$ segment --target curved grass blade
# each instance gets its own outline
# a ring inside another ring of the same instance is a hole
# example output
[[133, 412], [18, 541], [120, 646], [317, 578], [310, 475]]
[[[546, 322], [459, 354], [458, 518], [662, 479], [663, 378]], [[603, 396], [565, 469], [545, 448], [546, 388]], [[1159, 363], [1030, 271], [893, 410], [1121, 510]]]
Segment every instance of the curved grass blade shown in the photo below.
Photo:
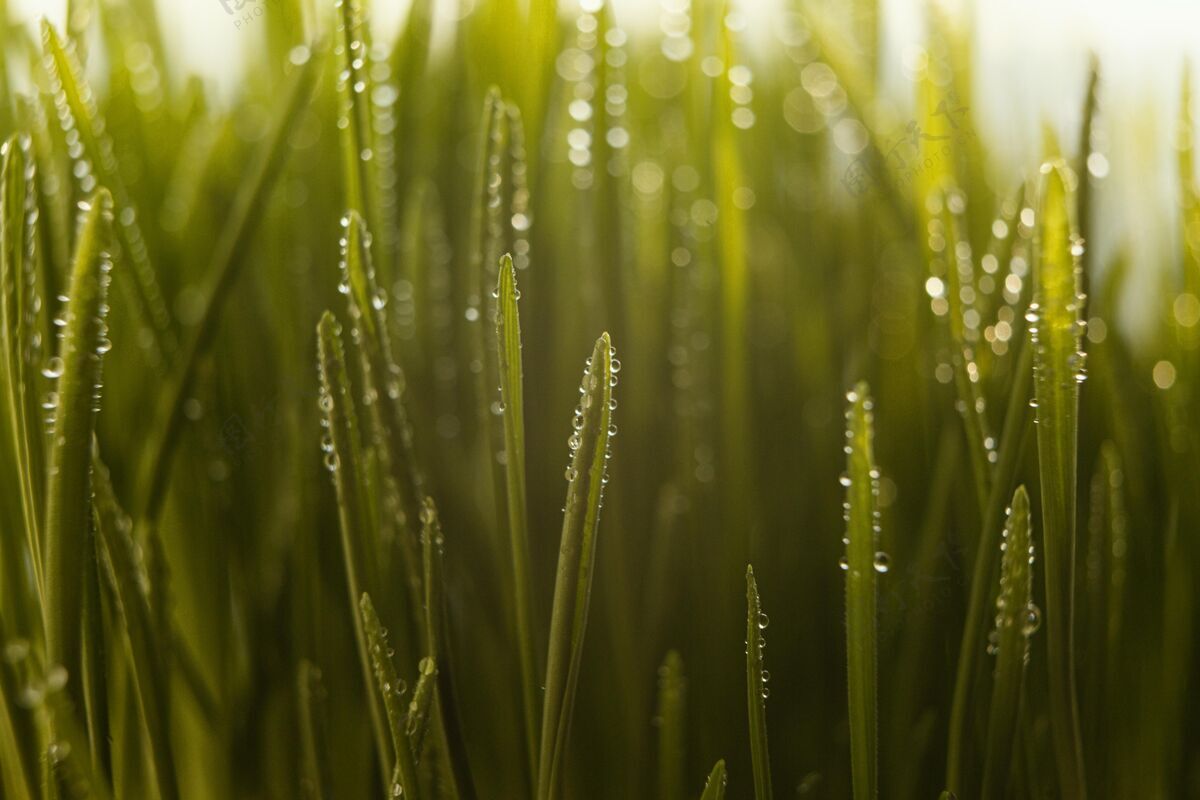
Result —
[[1032, 599], [1033, 552], [1029, 502], [1024, 486], [1019, 486], [1013, 497], [1005, 529], [999, 593], [996, 602], [996, 624], [989, 650], [996, 659], [992, 697], [989, 714], [981, 800], [1007, 797], [1010, 782], [1025, 668], [1029, 658], [1029, 638], [1040, 624], [1040, 613]]
[[[399, 795], [412, 800], [419, 797], [420, 793], [412, 747], [405, 730], [404, 709], [400, 699], [406, 688], [396, 672], [390, 653], [385, 631], [380, 624], [368, 594], [363, 593], [360, 603], [363, 625], [375, 678], [375, 684], [385, 708], [391, 737], [400, 789]], [[394, 787], [391, 793], [396, 794]]]
[[16, 454], [17, 477], [26, 541], [33, 567], [36, 586], [39, 595], [43, 592], [42, 535], [45, 487], [40, 477], [45, 475], [43, 445], [36, 402], [39, 395], [36, 370], [41, 354], [37, 309], [39, 305], [36, 243], [38, 234], [34, 160], [29, 138], [13, 135], [2, 146], [3, 167], [0, 176], [0, 339], [0, 372], [6, 392], [0, 403]]
[[251, 160], [250, 167], [233, 200], [232, 209], [214, 246], [206, 275], [205, 301], [196, 326], [185, 344], [171, 381], [164, 394], [162, 409], [151, 433], [144, 461], [139, 472], [137, 485], [148, 487], [136, 508], [139, 524], [156, 518], [164, 499], [170, 476], [170, 462], [184, 422], [184, 405], [191, 392], [197, 368], [216, 335], [220, 313], [247, 260], [248, 247], [256, 231], [255, 225], [266, 211], [268, 198], [283, 164], [288, 140], [302, 111], [307, 107], [316, 79], [320, 57], [298, 47], [292, 59], [295, 70], [282, 93], [284, 99], [268, 131]]
[[[318, 364], [320, 379], [319, 405], [324, 413], [322, 424], [327, 432], [322, 444], [325, 453], [325, 465], [331, 471], [336, 492], [344, 564], [352, 611], [358, 607], [362, 593], [361, 575], [364, 569], [363, 539], [368, 517], [367, 509], [365, 461], [341, 335], [341, 328], [330, 311], [325, 311], [318, 324]], [[360, 613], [352, 613], [356, 638], [365, 686], [372, 686], [372, 661]], [[373, 729], [380, 759], [387, 759], [388, 741], [379, 704], [372, 693], [369, 702]], [[383, 780], [386, 786], [390, 781], [391, 764], [381, 764]]]
[[[131, 266], [129, 277], [134, 279], [130, 293], [135, 312], [150, 335], [144, 340], [150, 343], [149, 356], [153, 365], [169, 364], [176, 354], [178, 343], [169, 311], [161, 293], [130, 195], [126, 188], [114, 153], [113, 142], [97, 109], [92, 90], [85, 77], [72, 40], [64, 42], [51, 24], [43, 19], [41, 27], [45, 71], [49, 77], [59, 120], [66, 135], [77, 133], [82, 147], [81, 155], [75, 159], [73, 170], [83, 194], [90, 194], [100, 181], [111, 190], [119, 217], [115, 230], [124, 256]], [[128, 279], [122, 279], [123, 287]]]
[[538, 744], [540, 740], [540, 681], [536, 651], [532, 582], [530, 567], [526, 485], [523, 386], [520, 321], [517, 301], [520, 295], [516, 285], [516, 271], [511, 256], [505, 255], [500, 261], [498, 293], [497, 338], [500, 377], [501, 411], [503, 418], [508, 521], [512, 560], [517, 640], [522, 678], [522, 694], [527, 742], [532, 775], [537, 775]]
[[708, 778], [700, 800], [724, 800], [727, 781], [725, 762], [722, 758], [715, 764]]
[[879, 513], [876, 506], [878, 490], [878, 474], [873, 457], [873, 405], [866, 382], [860, 382], [847, 396], [849, 407], [846, 413], [847, 427], [848, 482], [846, 494], [847, 523], [846, 586], [849, 715], [853, 793], [855, 800], [873, 800], [877, 795], [877, 723], [876, 630], [877, 596], [876, 577]]
[[94, 447], [91, 454], [95, 482], [94, 514], [103, 554], [103, 566], [114, 607], [125, 631], [125, 641], [138, 706], [151, 752], [159, 795], [166, 800], [178, 798], [178, 786], [170, 743], [169, 644], [156, 638], [155, 615], [147, 588], [149, 580], [139, 563], [138, 546], [133, 536], [131, 521], [117, 503], [108, 472]]
[[1075, 515], [1079, 392], [1085, 374], [1082, 344], [1084, 297], [1080, 290], [1080, 260], [1084, 245], [1076, 234], [1072, 203], [1076, 177], [1060, 158], [1043, 165], [1034, 263], [1035, 299], [1028, 316], [1034, 349], [1034, 380], [1038, 419], [1037, 436], [1040, 471], [1045, 565], [1045, 589], [1050, 718], [1061, 793], [1066, 797], [1085, 798], [1086, 790], [1076, 692], [1073, 644], [1073, 613], [1075, 554]]
[[659, 698], [657, 720], [659, 727], [659, 780], [657, 797], [661, 800], [684, 800], [686, 682], [683, 675], [683, 662], [677, 651], [670, 651], [659, 669]]
[[[72, 675], [78, 675], [81, 665], [81, 617], [85, 563], [90, 549], [86, 546], [91, 514], [91, 449], [101, 383], [102, 356], [109, 348], [105, 323], [107, 289], [111, 279], [112, 198], [106, 190], [100, 188], [83, 207], [72, 270], [63, 338], [57, 358], [61, 363], [61, 374], [57, 381], [45, 520], [45, 610], [46, 651], [48, 664], [64, 666]], [[73, 693], [80, 688], [76, 679]]]
[[747, 696], [751, 755], [756, 800], [770, 800], [772, 794], [767, 737], [765, 702], [769, 692], [767, 685], [767, 674], [763, 667], [763, 631], [767, 624], [767, 617], [761, 610], [760, 600], [752, 567], [748, 565], [746, 574], [747, 588], [746, 664]]
[[537, 787], [537, 800], [555, 800], [560, 796], [561, 774], [570, 727], [590, 600], [597, 532], [604, 487], [608, 480], [606, 470], [612, 433], [612, 397], [616, 379], [613, 369], [615, 355], [606, 332], [598, 340], [584, 370], [581, 386], [581, 401], [575, 412], [574, 433], [571, 438], [571, 461], [566, 471], [568, 484], [550, 628]]

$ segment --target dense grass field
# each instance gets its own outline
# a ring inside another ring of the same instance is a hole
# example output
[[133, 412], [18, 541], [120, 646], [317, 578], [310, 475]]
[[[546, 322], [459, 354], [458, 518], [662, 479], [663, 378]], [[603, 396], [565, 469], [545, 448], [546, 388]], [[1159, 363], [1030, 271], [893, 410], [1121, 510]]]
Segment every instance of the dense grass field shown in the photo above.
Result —
[[[769, 31], [751, 30], [741, 9], [711, 0], [665, 0], [655, 29], [626, 28], [604, 1], [483, 0], [435, 26], [432, 0], [415, 0], [397, 37], [370, 35], [368, 0], [220, 0], [232, 34], [254, 38], [248, 71], [231, 99], [185, 71], [166, 46], [152, 0], [71, 0], [66, 22], [0, 28], [0, 795], [4, 798], [537, 798], [1200, 798], [1196, 577], [1200, 577], [1200, 208], [1193, 152], [1195, 89], [1172, 98], [1177, 170], [1141, 177], [1173, 186], [1180, 243], [1155, 274], [1088, 251], [1105, 174], [1124, 154], [1097, 149], [1106, 120], [1131, 111], [1106, 104], [1104, 63], [1092, 62], [1072, 134], [1039, 133], [1044, 157], [1000, 177], [975, 118], [972, 30], [929, 6], [912, 72], [913, 118], [885, 98], [877, 2], [784, 4]], [[1138, 339], [1116, 317], [1133, 284], [1151, 281], [1152, 303]]]

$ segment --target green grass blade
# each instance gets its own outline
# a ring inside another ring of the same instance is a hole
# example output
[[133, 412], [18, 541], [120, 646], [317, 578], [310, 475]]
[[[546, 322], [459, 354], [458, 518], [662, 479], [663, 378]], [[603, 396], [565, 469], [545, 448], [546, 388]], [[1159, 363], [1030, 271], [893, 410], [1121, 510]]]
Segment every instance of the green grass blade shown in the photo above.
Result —
[[95, 517], [103, 554], [103, 567], [117, 616], [125, 631], [125, 647], [131, 669], [138, 706], [152, 758], [159, 795], [166, 800], [174, 800], [179, 794], [171, 747], [170, 702], [170, 680], [166, 643], [155, 638], [155, 610], [150, 607], [149, 580], [139, 563], [139, 548], [133, 536], [130, 519], [118, 505], [107, 469], [94, 449], [91, 456], [95, 478]]
[[516, 286], [516, 270], [510, 255], [505, 255], [500, 262], [498, 289], [497, 339], [500, 374], [500, 408], [503, 420], [508, 522], [512, 561], [517, 641], [520, 661], [527, 744], [532, 775], [536, 775], [541, 718], [540, 699], [540, 678], [536, 650], [532, 579], [530, 567], [526, 482], [521, 328], [518, 307], [519, 292]]
[[763, 666], [763, 631], [767, 624], [767, 617], [762, 611], [757, 587], [752, 567], [748, 565], [746, 575], [747, 591], [746, 664], [747, 700], [749, 720], [749, 733], [756, 800], [770, 800], [772, 793], [768, 750], [765, 702], [769, 692], [767, 685], [768, 676]]
[[954, 791], [962, 791], [963, 750], [966, 743], [967, 717], [971, 708], [970, 695], [978, 661], [983, 652], [983, 637], [988, 625], [987, 605], [994, 568], [1005, 498], [1013, 481], [1032, 427], [1032, 418], [1029, 408], [1029, 393], [1032, 380], [1033, 346], [1024, 340], [1016, 362], [995, 470], [983, 519], [972, 572], [968, 604], [956, 667], [956, 674], [947, 744], [946, 784]]
[[6, 392], [0, 403], [16, 454], [21, 510], [25, 528], [25, 540], [31, 557], [37, 592], [43, 592], [42, 535], [44, 500], [44, 457], [37, 402], [39, 377], [35, 371], [41, 359], [40, 333], [36, 325], [36, 309], [41, 300], [38, 295], [36, 240], [38, 233], [34, 162], [28, 137], [12, 136], [2, 146], [3, 165], [0, 180], [0, 347], [0, 372]]
[[249, 246], [268, 205], [268, 200], [287, 153], [289, 139], [302, 112], [308, 107], [321, 58], [298, 47], [292, 58], [295, 69], [281, 93], [283, 100], [266, 134], [252, 157], [243, 182], [239, 185], [228, 216], [214, 245], [205, 277], [204, 303], [197, 324], [186, 341], [168, 387], [164, 392], [162, 409], [151, 433], [137, 484], [145, 488], [140, 502], [135, 508], [139, 522], [154, 519], [161, 508], [169, 482], [171, 460], [184, 423], [184, 406], [191, 394], [198, 366], [215, 338], [220, 314], [248, 258]]
[[717, 761], [710, 773], [703, 792], [701, 796], [701, 800], [724, 800], [727, 782], [726, 769], [724, 759]]
[[[380, 401], [380, 422], [389, 468], [395, 472], [400, 507], [388, 509], [406, 524], [417, 517], [417, 510], [423, 494], [423, 482], [412, 451], [412, 432], [404, 404], [405, 376], [393, 353], [387, 312], [387, 291], [378, 283], [371, 254], [372, 237], [358, 213], [352, 210], [342, 221], [344, 237], [341, 264], [342, 273], [339, 288], [347, 295], [349, 312], [354, 328], [361, 332], [354, 337], [364, 354], [364, 378]], [[415, 548], [411, 555], [415, 566]]]
[[443, 572], [443, 535], [436, 507], [432, 499], [426, 497], [421, 510], [424, 600], [427, 660], [436, 668], [438, 707], [443, 749], [449, 762], [448, 770], [454, 779], [453, 794], [468, 800], [475, 796], [473, 784], [459, 713], [445, 620], [445, 602]]
[[1034, 347], [1034, 379], [1038, 421], [1037, 436], [1040, 472], [1045, 564], [1045, 588], [1050, 717], [1061, 794], [1082, 799], [1086, 793], [1076, 692], [1073, 646], [1073, 612], [1075, 557], [1075, 518], [1079, 392], [1084, 373], [1082, 342], [1084, 298], [1080, 290], [1080, 262], [1084, 244], [1076, 236], [1072, 204], [1076, 178], [1063, 161], [1057, 160], [1043, 166], [1034, 266], [1035, 305], [1031, 305], [1029, 318]]
[[420, 796], [413, 750], [405, 730], [404, 707], [400, 699], [407, 688], [397, 674], [391, 655], [386, 633], [380, 624], [368, 594], [364, 593], [361, 598], [360, 608], [377, 689], [385, 707], [399, 781], [400, 795], [411, 800]]
[[[9, 673], [9, 664], [0, 664], [0, 764], [3, 768], [0, 772], [0, 786], [4, 791], [4, 796], [19, 800], [34, 800], [38, 797], [32, 787], [34, 783], [23, 749], [29, 747], [28, 737], [20, 729], [18, 719], [19, 705], [10, 702], [10, 698], [17, 698], [17, 692]], [[18, 646], [5, 640], [4, 645], [14, 654]]]
[[79, 682], [83, 583], [91, 509], [91, 448], [101, 382], [102, 355], [108, 349], [105, 321], [107, 287], [111, 279], [112, 198], [106, 190], [100, 189], [84, 207], [74, 256], [64, 332], [57, 358], [61, 361], [61, 373], [55, 388], [56, 395], [45, 518], [45, 607], [46, 653], [49, 664], [64, 666], [75, 679], [72, 691], [79, 707]]
[[301, 760], [303, 771], [301, 782], [301, 793], [303, 800], [321, 800], [328, 795], [328, 766], [325, 760], [325, 745], [322, 737], [323, 727], [320, 723], [321, 715], [319, 711], [325, 695], [320, 669], [305, 659], [300, 665], [297, 676], [298, 723], [300, 731]]
[[168, 363], [175, 357], [178, 344], [171, 317], [160, 289], [130, 195], [125, 186], [114, 151], [112, 138], [97, 108], [93, 93], [76, 55], [74, 43], [69, 39], [64, 42], [52, 25], [43, 19], [41, 28], [45, 70], [49, 78], [63, 132], [69, 136], [77, 132], [83, 153], [75, 160], [74, 169], [82, 194], [91, 194], [99, 180], [111, 190], [115, 207], [119, 214], [115, 229], [123, 257], [130, 265], [129, 275], [121, 279], [123, 286], [130, 286], [129, 279], [133, 279], [130, 295], [136, 315], [150, 335], [138, 341], [148, 343], [148, 356], [152, 365]]
[[878, 491], [878, 474], [873, 457], [873, 404], [868, 394], [868, 386], [861, 382], [848, 395], [847, 425], [848, 483], [846, 495], [847, 522], [846, 581], [847, 636], [850, 737], [853, 792], [855, 800], [873, 800], [877, 795], [877, 639], [876, 628], [877, 596], [876, 575], [879, 519], [876, 503]]
[[955, 187], [951, 187], [942, 194], [943, 217], [939, 236], [929, 236], [935, 263], [939, 262], [947, 280], [945, 293], [958, 407], [964, 422], [978, 506], [982, 513], [986, 507], [996, 454], [987, 418], [981, 382], [983, 377], [974, 350], [980, 343], [979, 315], [974, 303], [965, 299], [977, 296], [974, 264], [968, 240], [965, 219], [967, 196]]
[[659, 695], [657, 721], [659, 728], [659, 768], [658, 799], [663, 800], [684, 800], [685, 737], [686, 682], [683, 673], [683, 662], [677, 651], [670, 651], [659, 670]]
[[988, 723], [981, 800], [1006, 797], [1012, 776], [1012, 764], [1025, 667], [1029, 657], [1029, 638], [1040, 624], [1040, 612], [1032, 601], [1033, 553], [1029, 501], [1025, 488], [1021, 485], [1014, 494], [1005, 529], [999, 593], [996, 602], [996, 625], [989, 651], [997, 658]]
[[[362, 593], [361, 577], [364, 569], [363, 541], [367, 515], [365, 458], [360, 438], [357, 415], [341, 337], [341, 327], [330, 312], [325, 311], [318, 324], [318, 363], [320, 379], [319, 405], [324, 413], [322, 424], [326, 431], [322, 446], [325, 451], [325, 466], [331, 471], [336, 492], [343, 557], [355, 633], [365, 686], [372, 686], [373, 667], [361, 615], [357, 611]], [[381, 759], [386, 759], [389, 750], [383, 715], [372, 694], [369, 705], [376, 746]], [[384, 784], [390, 783], [391, 764], [383, 763], [381, 767]]]
[[571, 441], [571, 460], [566, 472], [568, 484], [551, 620], [547, 662], [537, 796], [539, 800], [556, 800], [560, 795], [562, 772], [580, 666], [592, 584], [596, 539], [604, 486], [607, 482], [606, 468], [612, 433], [612, 397], [615, 384], [614, 357], [609, 337], [606, 332], [599, 338], [585, 368], [581, 385], [581, 401], [576, 410]]
[[438, 672], [436, 663], [432, 657], [426, 657], [421, 660], [418, 670], [418, 680], [410, 703], [405, 721], [405, 733], [414, 756], [419, 758], [424, 746], [425, 739], [429, 728], [436, 690]]

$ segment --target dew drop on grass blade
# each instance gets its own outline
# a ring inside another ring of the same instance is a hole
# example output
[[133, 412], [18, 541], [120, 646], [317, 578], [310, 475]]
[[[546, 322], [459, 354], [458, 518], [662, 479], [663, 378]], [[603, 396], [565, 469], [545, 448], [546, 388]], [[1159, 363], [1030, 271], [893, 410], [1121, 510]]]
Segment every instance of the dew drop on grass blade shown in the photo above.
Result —
[[532, 581], [530, 567], [526, 485], [522, 349], [515, 266], [510, 255], [505, 255], [500, 262], [497, 295], [496, 335], [500, 378], [500, 402], [504, 439], [504, 469], [506, 477], [508, 524], [512, 563], [516, 628], [522, 683], [522, 691], [528, 751], [531, 764], [531, 776], [537, 776], [538, 745], [540, 740], [540, 679], [536, 648]]
[[845, 449], [848, 461], [846, 495], [846, 554], [842, 563], [846, 576], [847, 641], [850, 739], [853, 793], [855, 800], [873, 800], [877, 795], [877, 656], [876, 652], [877, 570], [884, 561], [878, 546], [879, 513], [877, 509], [878, 475], [873, 456], [873, 405], [866, 382], [861, 382], [846, 395], [849, 406], [846, 413], [847, 427]]
[[756, 800], [771, 800], [772, 788], [770, 773], [765, 702], [768, 696], [768, 674], [764, 668], [763, 653], [764, 642], [763, 633], [768, 623], [766, 614], [762, 612], [760, 600], [752, 566], [748, 566], [746, 574], [747, 594], [746, 651], [746, 679], [751, 757]]
[[1080, 386], [1085, 375], [1082, 345], [1084, 298], [1080, 289], [1080, 259], [1085, 245], [1076, 234], [1073, 205], [1076, 176], [1060, 158], [1043, 165], [1034, 260], [1034, 299], [1028, 317], [1034, 350], [1034, 382], [1037, 405], [1037, 437], [1041, 487], [1050, 721], [1061, 794], [1075, 798], [1086, 797], [1086, 790], [1075, 684], [1073, 625], [1078, 417]]
[[725, 762], [722, 758], [715, 764], [708, 777], [700, 800], [724, 800], [727, 782], [727, 776]]
[[613, 370], [614, 352], [607, 332], [599, 338], [585, 367], [580, 387], [581, 395], [569, 441], [570, 459], [565, 475], [568, 484], [552, 610], [547, 660], [537, 794], [538, 800], [556, 800], [560, 795], [563, 766], [581, 660], [591, 592], [596, 542], [612, 435], [613, 393], [617, 380]]
[[981, 800], [1007, 797], [1013, 774], [1012, 766], [1015, 738], [1017, 734], [1025, 667], [1029, 657], [1029, 638], [1040, 625], [1040, 612], [1032, 599], [1033, 554], [1029, 500], [1023, 485], [1014, 494], [1004, 531], [999, 593], [996, 600], [995, 626], [989, 638], [988, 652], [996, 658], [991, 702], [989, 709]]

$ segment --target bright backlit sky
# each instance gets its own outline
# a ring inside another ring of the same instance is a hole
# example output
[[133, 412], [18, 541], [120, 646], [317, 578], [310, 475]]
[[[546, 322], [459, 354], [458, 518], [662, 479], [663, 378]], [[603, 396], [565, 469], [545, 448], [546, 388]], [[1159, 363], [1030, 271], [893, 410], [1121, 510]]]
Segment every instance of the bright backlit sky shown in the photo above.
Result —
[[[1158, 283], [1150, 278], [1179, 252], [1175, 207], [1178, 188], [1174, 173], [1174, 139], [1181, 78], [1185, 57], [1200, 68], [1200, 0], [972, 0], [965, 4], [975, 18], [976, 131], [1002, 171], [1013, 175], [1038, 163], [1042, 122], [1050, 122], [1066, 144], [1076, 141], [1088, 51], [1097, 53], [1102, 67], [1102, 108], [1117, 110], [1101, 118], [1111, 170], [1096, 202], [1099, 223], [1093, 246], [1101, 265], [1118, 248], [1132, 253], [1141, 294], [1129, 300], [1139, 307]], [[244, 49], [257, 43], [249, 30], [237, 30], [219, 0], [159, 0], [161, 21], [178, 57], [228, 90], [235, 87]], [[922, 0], [882, 0], [885, 25], [882, 79], [901, 102], [912, 93], [900, 65], [904, 49], [921, 42]], [[630, 27], [655, 24], [659, 5], [653, 0], [614, 0], [618, 17]], [[751, 29], [768, 35], [783, 0], [741, 0]], [[66, 0], [8, 0], [13, 14], [31, 21], [43, 14], [60, 23]], [[372, 16], [380, 28], [395, 27], [406, 11], [409, 0], [371, 0]], [[456, 12], [460, 0], [437, 0], [441, 18], [447, 19]]]

